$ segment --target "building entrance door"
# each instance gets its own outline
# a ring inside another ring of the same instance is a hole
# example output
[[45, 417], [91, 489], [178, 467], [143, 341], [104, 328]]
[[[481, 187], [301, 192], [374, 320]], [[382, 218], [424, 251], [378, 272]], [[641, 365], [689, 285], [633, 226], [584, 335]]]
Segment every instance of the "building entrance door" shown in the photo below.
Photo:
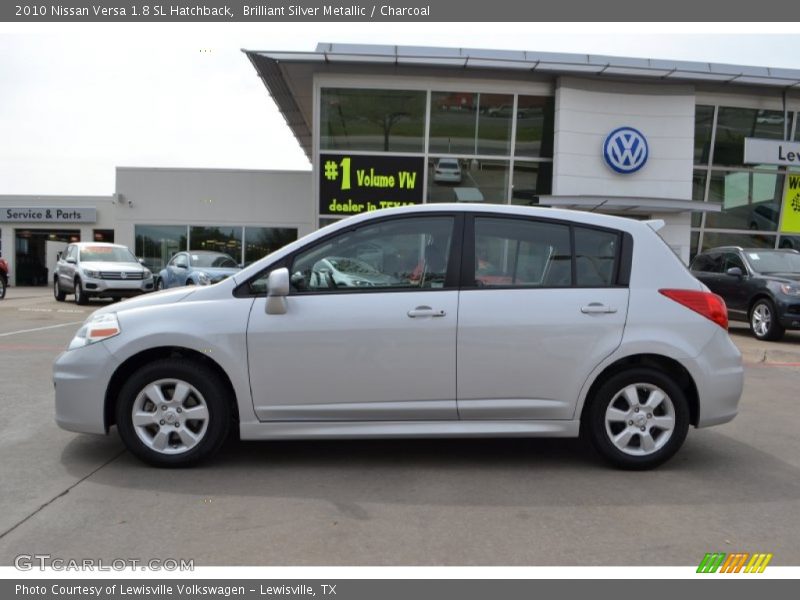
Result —
[[16, 229], [15, 234], [15, 281], [17, 286], [48, 286], [52, 278], [52, 271], [53, 267], [52, 256], [48, 256], [48, 246], [51, 254], [58, 248], [58, 244], [48, 242], [65, 243], [80, 241], [80, 230], [58, 230]]

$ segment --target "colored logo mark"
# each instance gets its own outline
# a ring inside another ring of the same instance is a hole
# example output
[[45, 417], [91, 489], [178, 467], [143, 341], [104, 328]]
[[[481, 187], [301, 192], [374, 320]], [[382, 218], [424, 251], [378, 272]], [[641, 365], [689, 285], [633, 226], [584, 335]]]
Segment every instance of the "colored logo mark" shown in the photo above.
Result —
[[603, 146], [604, 157], [607, 164], [615, 171], [622, 174], [632, 173], [642, 168], [648, 159], [648, 145], [646, 139], [642, 133], [632, 127], [621, 127], [608, 134]]
[[757, 553], [753, 554], [745, 553], [735, 553], [729, 554], [721, 553], [706, 553], [703, 559], [697, 569], [696, 573], [763, 573], [769, 563], [774, 555], [770, 553]]

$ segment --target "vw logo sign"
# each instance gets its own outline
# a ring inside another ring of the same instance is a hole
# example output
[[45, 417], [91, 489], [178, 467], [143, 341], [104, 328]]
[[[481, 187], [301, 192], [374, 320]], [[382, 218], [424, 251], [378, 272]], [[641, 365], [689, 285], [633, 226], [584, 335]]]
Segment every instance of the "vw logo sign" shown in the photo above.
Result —
[[642, 168], [648, 159], [648, 145], [646, 139], [642, 133], [631, 127], [619, 127], [607, 135], [603, 147], [605, 162], [615, 171], [622, 174], [627, 174], [635, 172]]
[[127, 273], [125, 272], [121, 272], [120, 275], [121, 279], [127, 279]]

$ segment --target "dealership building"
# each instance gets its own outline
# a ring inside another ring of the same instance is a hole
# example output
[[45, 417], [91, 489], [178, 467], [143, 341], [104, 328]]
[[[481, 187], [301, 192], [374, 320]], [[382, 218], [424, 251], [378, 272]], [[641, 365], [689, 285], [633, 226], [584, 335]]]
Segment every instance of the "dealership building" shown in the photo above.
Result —
[[[321, 44], [312, 52], [244, 51], [312, 164], [311, 172], [118, 168], [115, 192], [104, 198], [48, 198], [0, 196], [0, 243], [12, 266], [31, 261], [30, 240], [103, 239], [124, 243], [157, 268], [181, 249], [224, 249], [242, 262], [249, 262], [289, 240], [351, 214], [399, 205], [450, 202], [474, 202], [572, 208], [667, 222], [660, 234], [686, 263], [699, 249], [732, 244], [753, 247], [800, 247], [800, 146], [797, 122], [800, 109], [800, 70], [588, 55], [418, 47]], [[51, 221], [26, 211], [50, 208]], [[70, 217], [53, 220], [57, 207]]]

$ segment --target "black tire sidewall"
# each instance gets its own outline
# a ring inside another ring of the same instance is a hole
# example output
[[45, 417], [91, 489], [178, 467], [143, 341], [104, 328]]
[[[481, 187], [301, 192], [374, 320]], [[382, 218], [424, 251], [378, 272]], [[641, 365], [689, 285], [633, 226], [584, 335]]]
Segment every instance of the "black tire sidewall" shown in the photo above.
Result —
[[76, 304], [82, 305], [86, 305], [88, 302], [88, 298], [85, 291], [82, 286], [82, 283], [79, 279], [75, 281], [75, 289], [74, 291]]
[[[123, 386], [118, 396], [116, 408], [116, 422], [120, 436], [128, 449], [136, 456], [148, 464], [160, 467], [183, 467], [192, 466], [213, 455], [227, 438], [230, 422], [230, 406], [229, 393], [218, 376], [212, 371], [196, 362], [185, 359], [163, 359], [144, 366], [134, 373]], [[194, 448], [182, 454], [174, 455], [161, 454], [145, 446], [136, 434], [132, 421], [132, 409], [136, 398], [143, 388], [155, 381], [169, 378], [180, 379], [191, 384], [204, 396], [209, 412], [209, 423], [204, 437]]]
[[[616, 467], [629, 470], [643, 470], [653, 468], [669, 460], [681, 447], [686, 437], [690, 422], [690, 415], [688, 402], [683, 391], [668, 375], [658, 369], [647, 367], [636, 367], [614, 375], [600, 387], [585, 410], [582, 425], [584, 433], [598, 453]], [[660, 387], [669, 397], [675, 410], [675, 427], [669, 440], [665, 446], [653, 454], [645, 456], [635, 456], [626, 454], [617, 448], [609, 438], [605, 426], [605, 415], [607, 407], [617, 393], [630, 384], [648, 383]]]
[[7, 283], [4, 277], [0, 277], [0, 300], [4, 299], [6, 295], [7, 289]]
[[66, 294], [62, 291], [59, 283], [58, 282], [58, 278], [54, 279], [53, 288], [55, 300], [60, 302], [64, 301]]

